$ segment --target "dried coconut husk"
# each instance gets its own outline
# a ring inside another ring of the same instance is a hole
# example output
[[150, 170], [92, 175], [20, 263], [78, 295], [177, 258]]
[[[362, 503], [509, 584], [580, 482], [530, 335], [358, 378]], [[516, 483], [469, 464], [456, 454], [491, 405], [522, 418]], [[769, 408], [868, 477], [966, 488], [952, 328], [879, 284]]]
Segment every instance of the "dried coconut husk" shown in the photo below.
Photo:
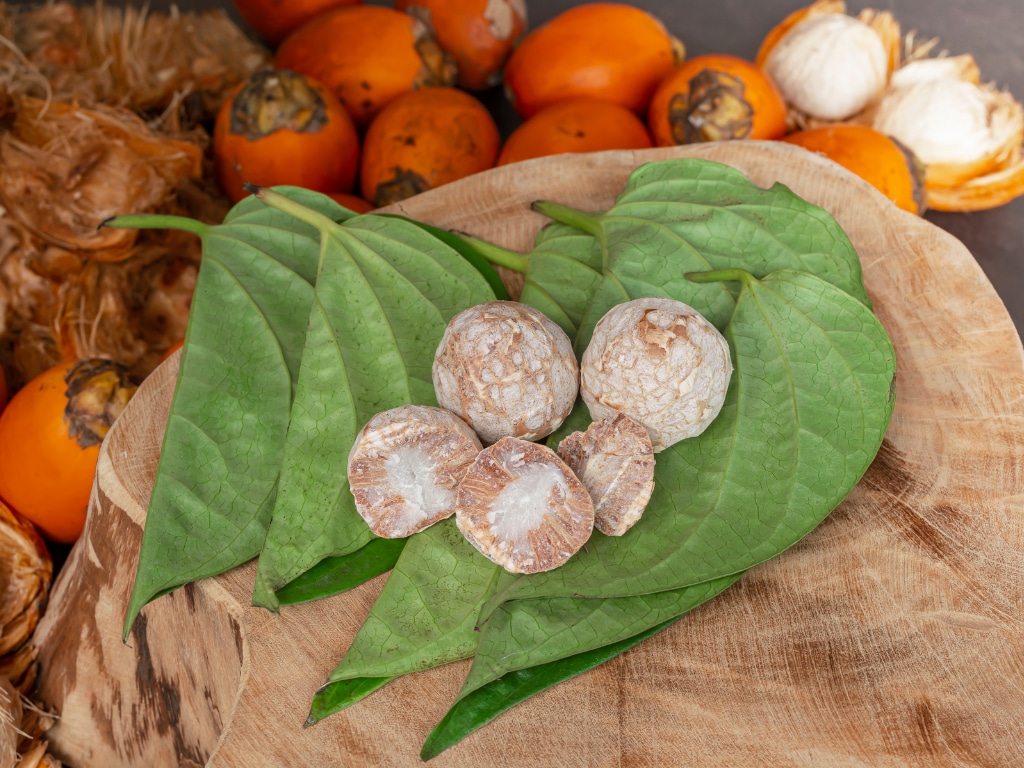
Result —
[[201, 256], [199, 239], [188, 233], [172, 231], [146, 231], [141, 234], [129, 259], [115, 263], [87, 261], [80, 272], [68, 276], [60, 286], [58, 294], [56, 325], [57, 344], [65, 359], [108, 358], [125, 365], [140, 380], [152, 371], [170, 346], [184, 337]]
[[38, 670], [36, 662], [37, 650], [30, 638], [44, 609], [49, 595], [53, 566], [48, 550], [33, 525], [0, 502], [0, 766], [10, 765], [19, 768], [42, 765], [61, 765], [56, 759], [48, 755], [46, 742], [38, 740], [53, 723], [53, 717], [32, 704], [27, 698], [34, 686]]
[[98, 229], [101, 222], [116, 214], [153, 211], [168, 200], [182, 179], [201, 175], [202, 151], [196, 144], [156, 136], [134, 113], [97, 104], [93, 110], [57, 102], [48, 103], [32, 97], [20, 96], [12, 101], [16, 114], [13, 128], [0, 139], [0, 200], [11, 216], [51, 244], [74, 251], [92, 251], [92, 257], [113, 260], [126, 256], [136, 236], [133, 230]]
[[54, 718], [41, 710], [22, 696], [9, 680], [0, 675], [0, 768], [60, 768], [61, 762], [47, 752], [48, 744], [39, 738], [53, 724]]
[[48, 598], [53, 566], [47, 548], [33, 526], [0, 502], [0, 657], [19, 649], [28, 641]]
[[20, 728], [22, 717], [22, 706], [20, 693], [16, 690], [6, 678], [0, 678], [0, 768], [16, 768], [19, 759], [18, 746], [21, 739]]
[[212, 120], [227, 94], [251, 73], [267, 64], [270, 52], [252, 40], [221, 10], [165, 14], [132, 7], [122, 8], [98, 5], [82, 8], [61, 2], [30, 9], [0, 5], [0, 32], [9, 44], [0, 51], [0, 91], [90, 106], [100, 103], [122, 106], [150, 118], [162, 116], [167, 131], [186, 130], [197, 123]]
[[[201, 244], [195, 236], [183, 232], [149, 231], [141, 233], [128, 258], [120, 262], [96, 262], [77, 253], [48, 244], [0, 212], [0, 357], [11, 391], [67, 358], [102, 357], [125, 364], [137, 378], [144, 378], [160, 361], [165, 351], [184, 336], [190, 303], [201, 255]], [[179, 189], [173, 204], [160, 210], [212, 222], [221, 221], [228, 209], [228, 202], [204, 180], [187, 180]]]

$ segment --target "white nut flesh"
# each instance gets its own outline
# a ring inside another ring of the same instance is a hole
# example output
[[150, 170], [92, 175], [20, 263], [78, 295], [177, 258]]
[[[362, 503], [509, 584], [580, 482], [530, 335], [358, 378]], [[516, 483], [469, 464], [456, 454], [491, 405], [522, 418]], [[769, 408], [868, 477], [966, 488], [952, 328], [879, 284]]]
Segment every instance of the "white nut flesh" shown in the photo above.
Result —
[[888, 77], [888, 54], [880, 36], [872, 27], [850, 16], [832, 13], [812, 16], [796, 25], [775, 45], [764, 62], [764, 69], [775, 82], [787, 103], [810, 116], [825, 120], [842, 120], [857, 114], [881, 95]]
[[682, 302], [661, 298], [642, 298], [616, 306], [599, 321], [581, 362], [581, 394], [595, 422], [622, 412], [642, 424], [649, 432], [656, 453], [684, 439], [698, 435], [707, 428], [721, 410], [732, 373], [732, 366], [728, 344], [723, 336], [698, 312]]
[[622, 413], [615, 417], [592, 423], [585, 432], [573, 432], [559, 444], [557, 453], [583, 483], [592, 497], [595, 508], [595, 527], [608, 536], [621, 536], [640, 520], [654, 489], [655, 460], [651, 440], [646, 428]]
[[358, 434], [348, 457], [348, 481], [359, 513], [376, 535], [385, 538], [405, 538], [455, 513], [457, 486], [482, 448], [473, 430], [452, 413], [440, 408], [415, 405], [406, 405], [374, 415]]
[[1020, 106], [1004, 93], [968, 80], [973, 60], [964, 61], [962, 56], [912, 61], [894, 73], [891, 83], [873, 118], [873, 127], [903, 143], [925, 164], [971, 164], [1003, 151], [1007, 154], [1019, 148], [1021, 131]]
[[432, 372], [435, 391], [439, 404], [455, 413], [472, 426], [486, 445], [508, 436], [534, 441], [551, 433], [564, 421], [573, 406], [578, 391], [579, 371], [570, 340], [557, 325], [537, 310], [516, 302], [495, 301], [474, 306], [454, 317], [448, 325], [436, 353]]
[[550, 570], [564, 563], [583, 546], [592, 533], [594, 522], [594, 507], [591, 497], [582, 483], [552, 450], [544, 446], [513, 438], [503, 438], [479, 454], [458, 488], [456, 512], [456, 524], [466, 539], [484, 555], [511, 573], [526, 574]]

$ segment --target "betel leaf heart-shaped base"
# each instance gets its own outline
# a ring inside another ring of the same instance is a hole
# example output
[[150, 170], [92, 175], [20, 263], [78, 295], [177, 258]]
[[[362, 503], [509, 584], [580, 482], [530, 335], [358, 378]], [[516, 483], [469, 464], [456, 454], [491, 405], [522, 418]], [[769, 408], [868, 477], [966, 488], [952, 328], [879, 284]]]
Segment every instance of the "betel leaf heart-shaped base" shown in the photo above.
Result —
[[[622, 655], [517, 705], [431, 761], [430, 765], [515, 767], [565, 764], [571, 756], [590, 765], [781, 766], [810, 761], [816, 765], [1024, 765], [1024, 673], [1018, 660], [1024, 656], [1024, 520], [1019, 513], [1024, 481], [1024, 351], [1008, 314], [968, 250], [945, 232], [896, 208], [860, 180], [818, 156], [784, 144], [734, 142], [702, 146], [544, 158], [493, 170], [405, 201], [390, 210], [526, 252], [546, 219], [528, 206], [539, 197], [591, 211], [608, 209], [633, 168], [649, 160], [689, 155], [728, 163], [765, 188], [778, 181], [835, 215], [859, 253], [869, 299], [897, 349], [896, 409], [883, 448], [860, 484], [820, 527], [783, 555], [750, 570], [727, 591]], [[173, 592], [147, 605], [125, 644], [119, 639], [177, 364], [172, 357], [143, 385], [103, 447], [87, 527], [59, 579], [40, 629], [41, 698], [63, 715], [49, 735], [56, 753], [78, 766], [420, 765], [420, 746], [454, 701], [470, 668], [465, 661], [398, 679], [310, 728], [303, 728], [313, 695], [352, 641], [383, 583], [383, 578], [319, 602], [283, 607], [279, 617], [249, 605], [256, 571], [252, 564]]]

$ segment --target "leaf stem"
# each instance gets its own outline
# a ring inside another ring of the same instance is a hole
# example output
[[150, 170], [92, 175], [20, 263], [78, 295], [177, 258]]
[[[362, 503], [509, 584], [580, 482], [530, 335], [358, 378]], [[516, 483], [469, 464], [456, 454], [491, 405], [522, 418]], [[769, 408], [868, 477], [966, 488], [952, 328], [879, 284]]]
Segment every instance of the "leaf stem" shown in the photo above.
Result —
[[119, 229], [168, 229], [191, 232], [203, 238], [208, 233], [210, 226], [202, 222], [185, 217], [159, 214], [124, 214], [109, 218], [100, 223], [99, 228], [107, 227]]
[[603, 231], [598, 217], [561, 204], [545, 200], [533, 201], [531, 206], [533, 210], [554, 220], [576, 228], [603, 240]]
[[482, 239], [461, 232], [457, 234], [460, 238], [493, 265], [500, 266], [520, 274], [528, 274], [530, 267], [530, 261], [527, 255], [506, 249]]
[[335, 228], [339, 225], [331, 218], [309, 208], [270, 188], [247, 184], [245, 188], [265, 204], [282, 212], [288, 214], [322, 232]]
[[690, 281], [699, 284], [728, 281], [738, 281], [747, 286], [756, 279], [749, 271], [738, 268], [723, 269], [697, 272], [689, 272], [684, 274], [685, 278]]

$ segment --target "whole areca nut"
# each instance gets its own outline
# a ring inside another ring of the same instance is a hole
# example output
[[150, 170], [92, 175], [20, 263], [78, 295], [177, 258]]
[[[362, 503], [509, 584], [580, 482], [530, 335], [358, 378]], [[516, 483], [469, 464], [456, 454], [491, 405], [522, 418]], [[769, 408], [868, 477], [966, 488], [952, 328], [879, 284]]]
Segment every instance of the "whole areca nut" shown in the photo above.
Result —
[[526, 574], [550, 570], [564, 563], [581, 548], [590, 536], [594, 526], [594, 505], [587, 489], [555, 452], [543, 445], [506, 437], [479, 453], [460, 484], [457, 492], [456, 523], [465, 538], [485, 556], [511, 573]]
[[432, 374], [436, 397], [441, 406], [454, 412], [471, 425], [486, 445], [505, 437], [533, 440], [549, 435], [562, 423], [572, 409], [579, 387], [579, 369], [569, 339], [561, 328], [536, 309], [517, 302], [495, 301], [473, 306], [457, 315], [449, 322], [435, 355]]
[[638, 299], [615, 306], [598, 321], [581, 363], [581, 393], [593, 420], [598, 421], [622, 412], [640, 423], [650, 432], [655, 453], [661, 451], [681, 440], [698, 435], [708, 427], [722, 408], [733, 369], [727, 341], [702, 315], [684, 303], [666, 298], [651, 297]]
[[428, 406], [405, 405], [380, 413], [371, 418], [358, 434], [348, 457], [348, 481], [359, 513], [376, 535], [385, 538], [405, 538], [455, 513], [456, 488], [482, 447], [473, 430], [448, 410]]

